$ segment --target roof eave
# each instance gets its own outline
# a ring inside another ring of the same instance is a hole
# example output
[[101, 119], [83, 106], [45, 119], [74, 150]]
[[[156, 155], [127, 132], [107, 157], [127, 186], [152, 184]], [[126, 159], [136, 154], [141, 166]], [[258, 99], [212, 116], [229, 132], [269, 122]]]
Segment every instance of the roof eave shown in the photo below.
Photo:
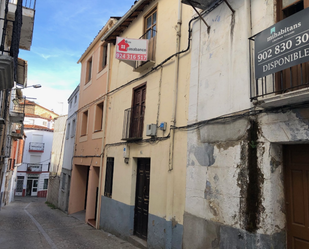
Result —
[[[112, 42], [115, 40], [113, 39], [108, 39], [131, 15], [143, 4], [146, 2], [150, 2], [152, 0], [139, 0], [136, 4], [132, 6], [130, 10], [112, 27], [101, 39], [101, 41]], [[130, 24], [132, 22], [131, 20]]]

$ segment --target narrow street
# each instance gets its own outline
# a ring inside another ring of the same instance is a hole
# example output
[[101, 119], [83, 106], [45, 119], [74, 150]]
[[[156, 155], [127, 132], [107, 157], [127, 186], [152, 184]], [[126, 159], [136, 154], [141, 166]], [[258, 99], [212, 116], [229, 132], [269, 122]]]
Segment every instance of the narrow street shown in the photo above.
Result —
[[93, 228], [74, 217], [66, 214], [59, 210], [48, 207], [45, 203], [45, 198], [27, 197], [15, 197], [15, 201], [1, 209], [0, 214], [0, 244], [1, 249], [22, 249], [51, 248], [55, 249], [60, 248], [90, 248], [88, 249], [103, 248], [132, 249], [137, 247], [101, 230], [97, 230]]

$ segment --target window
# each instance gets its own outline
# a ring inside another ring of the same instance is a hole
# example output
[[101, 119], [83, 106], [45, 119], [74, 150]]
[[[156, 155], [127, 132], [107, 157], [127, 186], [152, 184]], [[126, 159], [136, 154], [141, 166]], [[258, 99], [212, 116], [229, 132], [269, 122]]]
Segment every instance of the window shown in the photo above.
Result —
[[72, 124], [68, 123], [67, 126], [66, 135], [66, 139], [69, 139], [70, 133], [70, 125]]
[[74, 100], [74, 104], [76, 104], [77, 100], [77, 95], [75, 95]]
[[112, 191], [113, 181], [114, 163], [114, 158], [109, 157], [107, 158], [106, 169], [105, 185], [104, 192], [104, 196], [106, 196], [110, 198], [112, 198]]
[[100, 131], [102, 130], [103, 118], [103, 106], [104, 106], [103, 102], [100, 103], [96, 105], [95, 121], [95, 125], [94, 130], [95, 132]]
[[151, 39], [151, 38], [156, 36], [157, 20], [157, 9], [154, 9], [149, 15], [145, 17], [145, 29], [146, 39]]
[[88, 116], [88, 110], [82, 113], [82, 121], [81, 132], [81, 136], [85, 136], [87, 134], [87, 130]]
[[65, 190], [66, 176], [66, 175], [64, 172], [62, 176], [62, 180], [61, 189], [64, 190]]
[[92, 57], [87, 61], [86, 76], [86, 83], [85, 81], [86, 85], [91, 79], [92, 75]]
[[22, 192], [23, 190], [23, 188], [24, 176], [17, 176], [17, 181], [16, 192]]
[[279, 21], [294, 14], [303, 9], [309, 7], [309, 0], [278, 0], [277, 19], [277, 21]]
[[[291, 91], [300, 89], [306, 86], [307, 88], [309, 81], [309, 63], [307, 62], [292, 67], [284, 70], [281, 72], [276, 73], [276, 91], [283, 92]], [[304, 9], [305, 8], [309, 7], [309, 0], [277, 0], [277, 22], [278, 22]]]
[[69, 109], [73, 108], [72, 107], [72, 101], [70, 101], [69, 105]]
[[47, 189], [48, 187], [48, 179], [44, 179], [43, 189]]
[[146, 88], [146, 84], [143, 84], [143, 85], [134, 89], [133, 98], [133, 104], [131, 112], [130, 136], [130, 138], [142, 138], [143, 136], [143, 130], [144, 120], [145, 108]]
[[[155, 7], [155, 9], [146, 16], [145, 15], [144, 24], [144, 34], [143, 39], [148, 39], [148, 46], [147, 63], [154, 63], [155, 59], [156, 47], [157, 25], [157, 10]], [[136, 62], [136, 64], [135, 68], [137, 68], [146, 63], [144, 62]], [[139, 70], [143, 70], [141, 67]]]
[[75, 135], [75, 131], [76, 125], [75, 119], [73, 119], [72, 124], [71, 138], [72, 137], [76, 136]]
[[34, 125], [34, 119], [25, 119], [24, 123], [26, 124], [33, 125]]
[[107, 43], [103, 43], [105, 44], [101, 45], [100, 54], [100, 71], [104, 69], [106, 67], [107, 63]]

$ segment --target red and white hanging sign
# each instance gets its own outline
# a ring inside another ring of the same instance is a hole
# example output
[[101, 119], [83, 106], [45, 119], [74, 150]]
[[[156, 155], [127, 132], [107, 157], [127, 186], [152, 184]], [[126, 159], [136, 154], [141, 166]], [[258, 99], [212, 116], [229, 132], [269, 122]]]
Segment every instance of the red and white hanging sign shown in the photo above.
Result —
[[147, 61], [148, 47], [148, 40], [144, 39], [131, 39], [119, 37], [117, 37], [116, 44], [116, 59], [122, 60], [143, 61]]

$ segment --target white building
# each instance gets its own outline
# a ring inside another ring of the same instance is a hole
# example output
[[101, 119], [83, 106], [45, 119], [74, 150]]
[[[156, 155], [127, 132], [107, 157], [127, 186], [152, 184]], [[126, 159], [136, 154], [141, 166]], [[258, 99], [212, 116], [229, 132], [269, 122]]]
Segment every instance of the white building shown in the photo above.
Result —
[[74, 155], [75, 147], [75, 136], [76, 130], [77, 114], [79, 98], [79, 87], [78, 85], [71, 95], [68, 100], [68, 118], [66, 124], [65, 142], [64, 147], [64, 153], [63, 157], [61, 177], [60, 183], [58, 203], [58, 207], [62, 210], [66, 212], [68, 211], [68, 207], [70, 188], [71, 178], [72, 164], [72, 160]]
[[58, 115], [47, 109], [27, 100], [24, 123], [25, 141], [23, 156], [23, 163], [18, 167], [17, 178], [17, 185], [22, 187], [17, 187], [15, 195], [20, 196], [31, 196], [46, 197], [47, 193], [51, 156], [53, 137], [54, 118], [59, 116]]

